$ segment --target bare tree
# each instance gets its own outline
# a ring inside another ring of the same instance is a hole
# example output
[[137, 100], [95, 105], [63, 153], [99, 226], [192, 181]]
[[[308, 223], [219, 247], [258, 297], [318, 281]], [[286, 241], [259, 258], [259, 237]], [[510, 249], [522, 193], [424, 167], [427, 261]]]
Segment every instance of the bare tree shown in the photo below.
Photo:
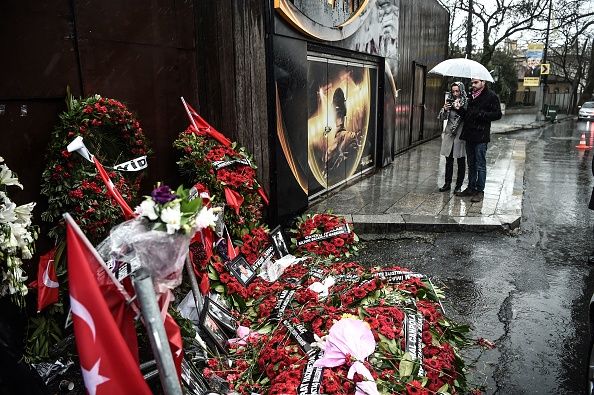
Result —
[[[503, 43], [506, 39], [511, 38], [521, 32], [534, 29], [538, 22], [544, 18], [548, 9], [548, 1], [516, 0], [497, 0], [493, 1], [483, 0], [474, 0], [471, 11], [474, 17], [473, 25], [475, 28], [472, 33], [475, 39], [482, 43], [480, 62], [484, 64], [489, 63], [497, 46]], [[447, 2], [452, 8], [456, 4], [457, 9], [467, 12], [469, 11], [469, 0], [458, 1], [452, 0]]]
[[594, 12], [589, 12], [587, 6], [591, 2], [587, 0], [562, 0], [557, 2], [554, 12], [554, 32], [551, 36], [549, 48], [550, 54], [548, 61], [552, 67], [552, 73], [571, 83], [571, 94], [570, 111], [574, 112], [578, 103], [578, 90], [582, 84], [585, 72], [591, 64], [591, 50], [594, 37], [591, 31], [594, 24]]
[[590, 40], [591, 44], [590, 45], [590, 55], [588, 71], [585, 79], [586, 83], [579, 102], [580, 105], [584, 103], [585, 101], [590, 100], [594, 97], [594, 40]]

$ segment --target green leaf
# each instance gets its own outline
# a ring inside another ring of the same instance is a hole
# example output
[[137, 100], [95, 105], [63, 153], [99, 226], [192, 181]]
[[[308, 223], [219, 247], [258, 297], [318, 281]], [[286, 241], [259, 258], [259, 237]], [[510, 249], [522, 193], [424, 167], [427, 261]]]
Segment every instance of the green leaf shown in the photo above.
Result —
[[266, 325], [257, 331], [258, 333], [262, 334], [266, 334], [271, 333], [273, 329], [273, 325], [272, 324], [268, 324]]
[[412, 374], [414, 367], [414, 363], [413, 361], [410, 353], [406, 352], [403, 356], [400, 362], [399, 369], [399, 373], [400, 377], [406, 377], [412, 375]]
[[[219, 280], [219, 277], [217, 273], [214, 273], [209, 271], [208, 276], [209, 279], [214, 280]], [[222, 288], [222, 285], [221, 286]], [[224, 290], [224, 287], [223, 288]]]
[[448, 390], [449, 388], [449, 386], [446, 382], [444, 385], [437, 390], [437, 393], [445, 394], [449, 394]]

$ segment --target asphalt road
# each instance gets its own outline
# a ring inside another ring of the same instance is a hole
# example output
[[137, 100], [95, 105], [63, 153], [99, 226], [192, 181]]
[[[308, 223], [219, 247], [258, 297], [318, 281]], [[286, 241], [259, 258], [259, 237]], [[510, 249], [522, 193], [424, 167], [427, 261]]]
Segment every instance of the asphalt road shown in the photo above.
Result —
[[576, 149], [583, 132], [589, 145], [594, 145], [594, 125], [570, 120], [533, 130], [520, 131], [497, 138], [527, 140], [522, 225], [514, 234], [492, 233], [436, 233], [422, 232], [367, 236], [359, 261], [375, 265], [398, 264], [428, 275], [445, 289], [447, 299], [444, 305], [447, 314], [460, 322], [471, 324], [473, 331], [472, 336], [486, 338], [495, 342], [497, 348], [486, 351], [476, 348], [466, 350], [465, 355], [470, 367], [470, 381], [489, 394], [581, 394], [584, 390], [589, 337], [587, 318], [588, 303], [594, 290], [594, 266], [587, 265], [587, 257], [594, 248], [593, 213], [587, 207], [592, 189], [591, 152]]

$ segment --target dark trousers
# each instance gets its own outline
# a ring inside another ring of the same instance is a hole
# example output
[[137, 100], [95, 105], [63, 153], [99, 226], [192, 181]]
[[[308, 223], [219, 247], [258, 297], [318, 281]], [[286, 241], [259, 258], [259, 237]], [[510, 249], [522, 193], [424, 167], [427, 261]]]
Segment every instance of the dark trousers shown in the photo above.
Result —
[[472, 190], [480, 192], [484, 191], [486, 179], [486, 161], [487, 143], [483, 143], [473, 144], [466, 141], [466, 151], [468, 162], [468, 188]]
[[[462, 186], [465, 176], [466, 166], [465, 157], [461, 157], [456, 159], [457, 163], [457, 168], [456, 189]], [[453, 146], [449, 156], [446, 157], [445, 176], [445, 184], [448, 185], [452, 184], [454, 160], [453, 155]]]

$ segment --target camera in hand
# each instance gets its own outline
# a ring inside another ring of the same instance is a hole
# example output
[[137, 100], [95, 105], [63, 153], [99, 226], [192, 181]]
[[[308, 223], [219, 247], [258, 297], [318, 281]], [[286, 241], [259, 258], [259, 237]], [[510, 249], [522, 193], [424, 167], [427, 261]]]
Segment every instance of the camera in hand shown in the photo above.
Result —
[[447, 92], [446, 97], [446, 103], [449, 103], [447, 104], [452, 105], [456, 98], [454, 96], [451, 92]]

